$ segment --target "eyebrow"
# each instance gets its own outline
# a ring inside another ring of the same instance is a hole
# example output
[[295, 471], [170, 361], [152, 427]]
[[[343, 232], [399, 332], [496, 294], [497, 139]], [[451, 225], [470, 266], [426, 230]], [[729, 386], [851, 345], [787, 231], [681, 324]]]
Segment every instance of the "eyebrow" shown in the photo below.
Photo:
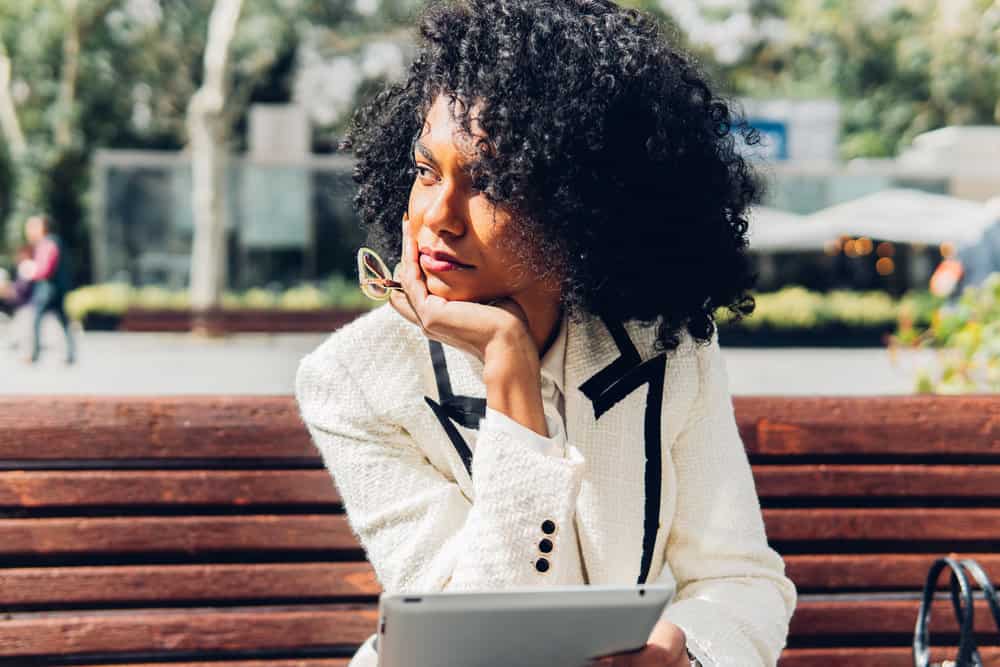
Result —
[[436, 167], [440, 168], [433, 154], [430, 149], [417, 139], [414, 143], [414, 147], [419, 153]]
[[[418, 152], [435, 167], [440, 170], [441, 168], [430, 149], [417, 138], [414, 142], [414, 149]], [[460, 162], [459, 164], [462, 171], [468, 173], [471, 167], [478, 163], [478, 159], [470, 162]]]

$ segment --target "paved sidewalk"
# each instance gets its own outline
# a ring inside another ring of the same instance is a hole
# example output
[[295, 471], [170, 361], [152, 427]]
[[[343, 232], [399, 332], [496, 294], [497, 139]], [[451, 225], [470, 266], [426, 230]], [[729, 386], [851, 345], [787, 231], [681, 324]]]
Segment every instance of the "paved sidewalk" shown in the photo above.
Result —
[[[63, 342], [56, 326], [45, 327], [43, 358], [36, 367], [21, 363], [20, 356], [6, 349], [6, 338], [0, 351], [0, 394], [83, 394], [87, 395], [170, 394], [288, 394], [293, 391], [294, 375], [299, 359], [320, 344], [325, 334], [241, 335], [215, 340], [200, 339], [184, 334], [158, 334], [77, 332], [79, 359], [76, 365], [68, 367], [62, 363]], [[732, 394], [861, 395], [906, 394], [912, 391], [915, 368], [933, 359], [933, 353], [905, 353], [897, 365], [893, 365], [886, 350], [877, 348], [849, 349], [796, 348], [788, 349], [724, 348]]]

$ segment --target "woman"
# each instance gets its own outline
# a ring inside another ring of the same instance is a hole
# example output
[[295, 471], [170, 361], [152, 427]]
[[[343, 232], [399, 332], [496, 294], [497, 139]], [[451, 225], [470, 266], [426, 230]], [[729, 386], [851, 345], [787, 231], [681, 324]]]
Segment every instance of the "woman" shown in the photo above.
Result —
[[[391, 301], [335, 332], [300, 364], [295, 385], [301, 413], [341, 494], [350, 523], [387, 593], [589, 584], [675, 583], [678, 591], [641, 652], [602, 659], [598, 664], [671, 667], [776, 664], [797, 596], [779, 555], [768, 546], [750, 467], [736, 427], [712, 314], [724, 306], [737, 317], [753, 311], [752, 276], [746, 255], [746, 209], [759, 192], [749, 168], [734, 148], [729, 109], [649, 17], [605, 0], [451, 0], [432, 3], [421, 14], [421, 47], [405, 81], [391, 86], [357, 112], [345, 145], [356, 152], [357, 207], [373, 246], [396, 267]], [[376, 665], [372, 635], [351, 661], [351, 667]]]

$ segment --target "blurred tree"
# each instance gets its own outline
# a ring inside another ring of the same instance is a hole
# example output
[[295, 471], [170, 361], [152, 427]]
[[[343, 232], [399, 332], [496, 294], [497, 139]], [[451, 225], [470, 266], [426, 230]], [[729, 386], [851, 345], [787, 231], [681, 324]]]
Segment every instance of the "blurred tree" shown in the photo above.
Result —
[[[90, 158], [97, 148], [184, 149], [188, 140], [186, 115], [189, 102], [203, 79], [203, 60], [213, 0], [22, 0], [0, 3], [0, 131], [5, 149], [0, 151], [0, 249], [20, 245], [22, 222], [29, 213], [44, 209], [56, 218], [74, 256], [77, 282], [90, 281], [90, 244], [86, 224]], [[242, 150], [248, 107], [254, 101], [290, 101], [300, 43], [318, 31], [339, 42], [362, 45], [365, 37], [405, 20], [414, 5], [414, 0], [382, 0], [369, 17], [354, 0], [246, 0], [231, 48], [230, 89], [222, 115], [221, 124], [236, 131], [227, 134], [227, 150]]]
[[229, 90], [229, 63], [232, 45], [244, 0], [215, 0], [210, 18], [204, 57], [203, 82], [189, 102], [187, 116], [192, 166], [194, 235], [191, 259], [191, 303], [195, 313], [194, 332], [212, 333], [214, 329], [211, 322], [202, 319], [208, 311], [219, 308], [226, 283], [226, 240], [224, 218], [224, 187], [226, 141], [231, 123], [224, 118]]
[[875, 3], [862, 0], [775, 0], [772, 9], [785, 18], [789, 31], [786, 42], [764, 42], [743, 61], [728, 69], [729, 81], [737, 92], [752, 96], [834, 96], [844, 103], [843, 131], [841, 147], [843, 158], [893, 156], [917, 134], [949, 124], [990, 124], [1000, 122], [1000, 0], [890, 0]]
[[[87, 273], [90, 265], [77, 251], [87, 245], [86, 233], [81, 221], [81, 185], [75, 175], [85, 169], [77, 134], [74, 130], [79, 111], [77, 98], [82, 61], [81, 46], [112, 7], [113, 0], [82, 3], [78, 0], [50, 2], [27, 1], [0, 5], [0, 125], [9, 148], [7, 152], [9, 180], [4, 207], [8, 222], [4, 239], [8, 245], [20, 243], [21, 224], [31, 213], [44, 210], [58, 221], [61, 234], [76, 256], [73, 265]], [[45, 106], [31, 104], [33, 93]], [[54, 200], [48, 197], [52, 192], [60, 196]]]

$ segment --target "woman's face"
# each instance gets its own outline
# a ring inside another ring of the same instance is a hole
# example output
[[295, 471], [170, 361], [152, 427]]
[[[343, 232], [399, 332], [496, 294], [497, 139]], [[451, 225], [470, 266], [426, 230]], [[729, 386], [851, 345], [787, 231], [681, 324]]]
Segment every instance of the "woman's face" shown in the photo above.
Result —
[[[451, 118], [446, 95], [437, 97], [427, 114], [422, 131], [414, 146], [415, 178], [409, 197], [407, 224], [410, 235], [416, 239], [429, 292], [448, 300], [483, 302], [502, 297], [511, 297], [523, 302], [554, 298], [556, 288], [541, 281], [539, 267], [530, 258], [535, 254], [518, 233], [511, 216], [502, 206], [494, 206], [483, 193], [476, 190], [465, 167], [475, 154], [472, 140], [461, 136], [461, 126]], [[462, 265], [435, 260], [434, 252], [448, 253]], [[476, 110], [474, 106], [472, 129], [478, 140], [486, 138], [475, 122]]]

